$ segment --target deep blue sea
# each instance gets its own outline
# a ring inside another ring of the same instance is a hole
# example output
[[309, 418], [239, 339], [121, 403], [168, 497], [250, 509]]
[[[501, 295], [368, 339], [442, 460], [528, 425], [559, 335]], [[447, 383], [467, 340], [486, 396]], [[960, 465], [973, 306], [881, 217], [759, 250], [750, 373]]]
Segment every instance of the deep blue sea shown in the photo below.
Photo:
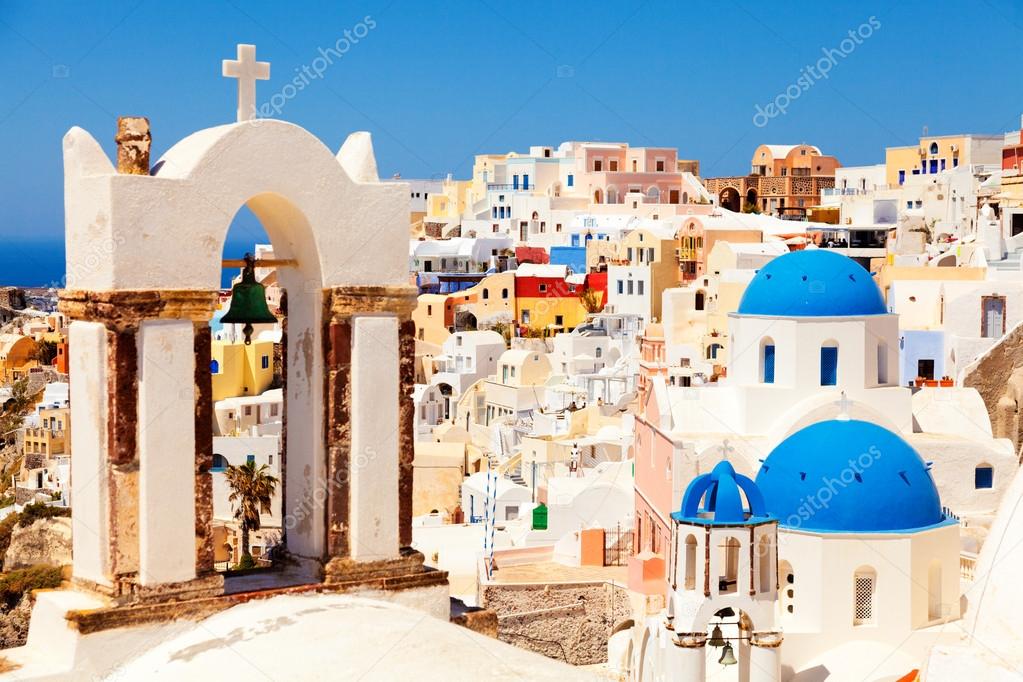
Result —
[[[63, 288], [65, 281], [65, 253], [63, 237], [50, 237], [35, 239], [28, 237], [12, 237], [0, 234], [0, 286], [41, 287]], [[229, 239], [224, 255], [239, 258], [246, 252], [252, 252], [255, 248], [251, 241], [234, 241]], [[230, 278], [237, 274], [237, 270], [227, 270], [223, 273], [221, 286], [226, 287], [230, 286]]]

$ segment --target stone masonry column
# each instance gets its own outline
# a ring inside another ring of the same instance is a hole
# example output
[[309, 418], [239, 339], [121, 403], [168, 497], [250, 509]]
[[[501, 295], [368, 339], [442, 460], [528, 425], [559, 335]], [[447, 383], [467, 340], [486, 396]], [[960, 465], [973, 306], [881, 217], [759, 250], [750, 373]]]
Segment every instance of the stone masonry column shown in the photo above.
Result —
[[666, 656], [660, 671], [664, 672], [671, 671], [665, 679], [702, 681], [706, 679], [706, 633], [679, 633], [670, 640], [673, 644], [669, 644], [665, 651]]
[[779, 632], [752, 632], [750, 645], [750, 673], [749, 678], [750, 682], [781, 682], [780, 649], [784, 636]]
[[[208, 346], [208, 335], [200, 331], [213, 312], [217, 292], [188, 290], [146, 290], [98, 291], [64, 290], [58, 308], [72, 320], [70, 336], [80, 347], [71, 351], [72, 388], [72, 485], [74, 580], [80, 585], [112, 596], [122, 603], [211, 595], [222, 592], [222, 578], [206, 566], [204, 555], [212, 555], [208, 528], [198, 528], [212, 502], [204, 492], [209, 472], [205, 454], [211, 445], [204, 442], [199, 413], [202, 389], [196, 351]], [[206, 422], [213, 417], [205, 410]]]
[[324, 340], [326, 412], [325, 431], [329, 488], [327, 499], [327, 535], [328, 560], [325, 573], [328, 583], [421, 570], [422, 556], [407, 549], [411, 541], [411, 510], [413, 438], [414, 325], [410, 319], [417, 293], [414, 287], [349, 286], [325, 290]]

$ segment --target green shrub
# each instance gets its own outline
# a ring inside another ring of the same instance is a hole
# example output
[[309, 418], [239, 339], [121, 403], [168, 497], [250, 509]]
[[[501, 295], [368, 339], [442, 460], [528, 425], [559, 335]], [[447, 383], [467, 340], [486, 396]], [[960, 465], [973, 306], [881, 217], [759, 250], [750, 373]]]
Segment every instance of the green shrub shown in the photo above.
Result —
[[254, 558], [249, 554], [244, 554], [241, 558], [238, 564], [232, 567], [232, 570], [245, 570], [255, 568], [257, 564]]
[[48, 506], [40, 501], [26, 506], [19, 515], [18, 527], [27, 527], [37, 520], [59, 517], [68, 517], [72, 514], [70, 508], [54, 506]]
[[0, 574], [0, 599], [8, 609], [14, 608], [25, 594], [35, 589], [54, 588], [61, 586], [62, 572], [59, 567], [40, 565]]

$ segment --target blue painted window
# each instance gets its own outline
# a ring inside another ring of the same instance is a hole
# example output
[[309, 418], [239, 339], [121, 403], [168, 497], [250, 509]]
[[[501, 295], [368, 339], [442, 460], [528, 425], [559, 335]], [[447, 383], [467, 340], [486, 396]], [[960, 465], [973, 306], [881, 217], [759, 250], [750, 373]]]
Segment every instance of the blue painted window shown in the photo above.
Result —
[[519, 187], [519, 176], [514, 174], [513, 179], [513, 189], [518, 189]]
[[975, 468], [975, 489], [988, 489], [993, 487], [993, 467], [986, 465], [982, 465]]
[[213, 458], [213, 464], [211, 468], [211, 472], [223, 472], [227, 469], [228, 464], [227, 460], [222, 455], [214, 453]]
[[898, 183], [899, 185], [903, 185], [905, 180], [905, 170], [899, 170], [898, 175]]
[[820, 384], [823, 386], [832, 386], [837, 384], [838, 356], [838, 348], [834, 346], [825, 346], [821, 348], [820, 359]]
[[570, 187], [574, 186], [574, 175], [570, 173], [567, 177], [567, 186]]
[[254, 464], [255, 462], [255, 455], [253, 454], [250, 454], [246, 455], [246, 462], [249, 463]]
[[529, 175], [524, 173], [523, 178], [523, 189], [529, 190]]
[[262, 369], [268, 369], [269, 367], [269, 356], [267, 355], [263, 355], [261, 359], [261, 365]]
[[210, 365], [210, 370], [211, 374], [219, 374], [219, 362], [216, 360], [211, 360]]
[[574, 233], [571, 237], [571, 245], [576, 247], [579, 246], [579, 235]]
[[763, 383], [768, 384], [773, 384], [775, 379], [775, 346], [771, 344], [763, 346]]

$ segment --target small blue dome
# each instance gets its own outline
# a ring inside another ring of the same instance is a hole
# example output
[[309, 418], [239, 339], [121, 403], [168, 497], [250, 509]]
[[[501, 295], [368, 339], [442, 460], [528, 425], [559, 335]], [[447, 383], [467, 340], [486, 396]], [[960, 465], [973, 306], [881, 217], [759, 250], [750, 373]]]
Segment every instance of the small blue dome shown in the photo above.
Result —
[[[684, 495], [680, 511], [672, 514], [672, 518], [678, 521], [706, 525], [730, 525], [765, 521], [770, 518], [765, 510], [764, 499], [754, 481], [746, 476], [736, 473], [733, 467], [726, 459], [717, 464], [709, 474], [702, 474], [691, 481]], [[699, 508], [702, 500], [703, 507]]]
[[880, 290], [869, 273], [851, 258], [823, 249], [808, 249], [789, 253], [775, 258], [758, 271], [746, 289], [738, 307], [738, 314], [790, 317], [811, 317], [856, 316], [886, 314], [887, 310]]
[[945, 521], [939, 495], [927, 465], [913, 448], [898, 435], [873, 423], [855, 420], [832, 420], [813, 424], [793, 434], [777, 446], [763, 462], [755, 481], [763, 495], [767, 509], [783, 527], [826, 532], [883, 532], [908, 531], [932, 526]]

